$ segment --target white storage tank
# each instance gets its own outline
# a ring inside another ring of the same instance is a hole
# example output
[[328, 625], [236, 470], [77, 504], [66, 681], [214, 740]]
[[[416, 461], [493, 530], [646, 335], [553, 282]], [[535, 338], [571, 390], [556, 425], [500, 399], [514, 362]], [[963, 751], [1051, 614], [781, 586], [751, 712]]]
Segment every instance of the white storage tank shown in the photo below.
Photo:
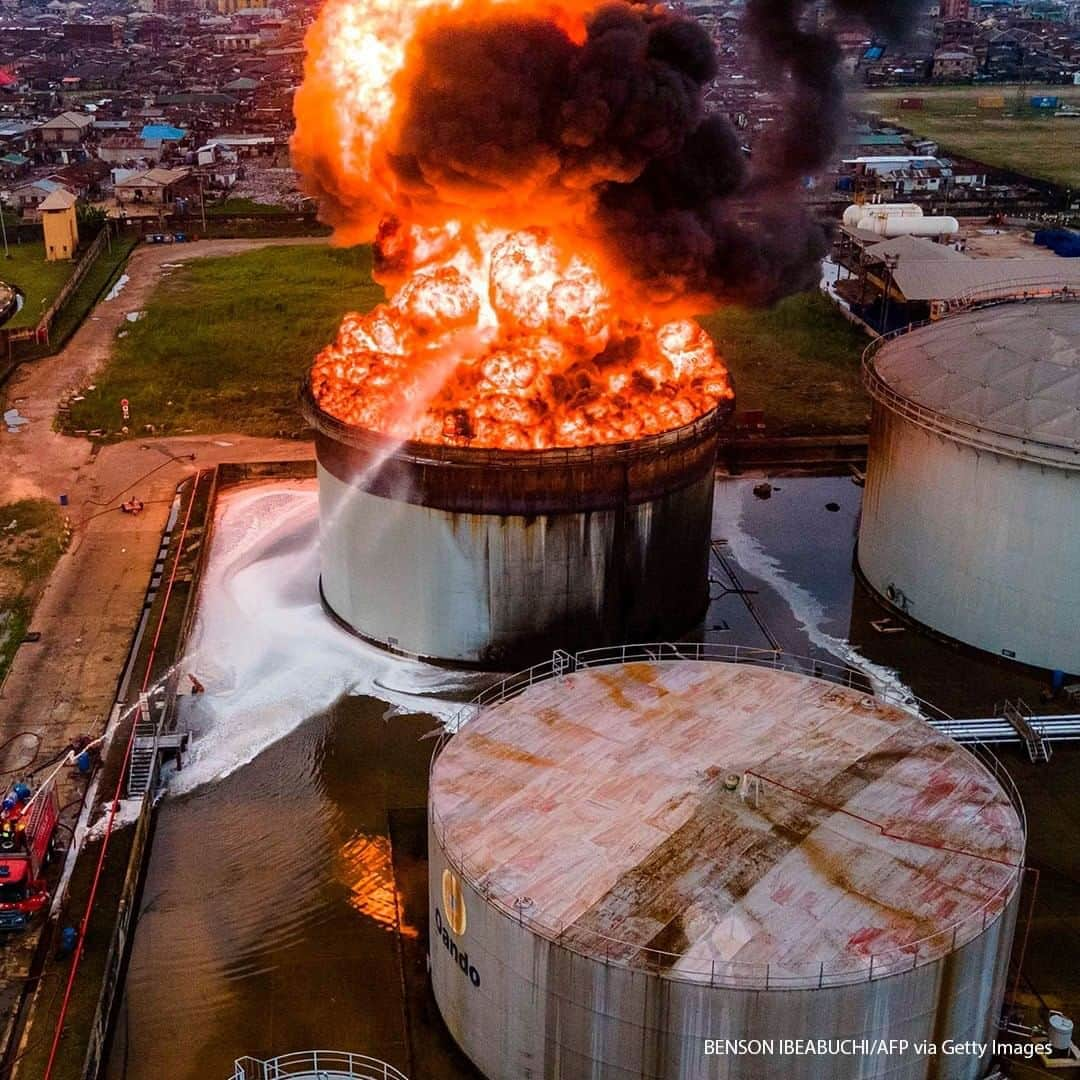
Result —
[[921, 206], [913, 203], [865, 203], [849, 205], [845, 210], [843, 216], [843, 225], [850, 227], [858, 226], [862, 219], [869, 216], [896, 216], [921, 217], [923, 213]]
[[871, 215], [860, 220], [858, 227], [864, 231], [873, 232], [886, 238], [890, 238], [905, 235], [934, 237], [952, 235], [959, 231], [959, 222], [952, 216], [936, 216], [932, 217], [897, 215]]
[[859, 536], [858, 564], [869, 586], [903, 614], [948, 637], [1001, 656], [1046, 669], [1080, 673], [1080, 393], [1080, 303], [1044, 300], [991, 306], [950, 317], [868, 349], [864, 372], [874, 403], [867, 477]]
[[[914, 1041], [989, 1041], [999, 1017], [1015, 920], [1025, 839], [1021, 804], [985, 764], [911, 712], [852, 686], [858, 676], [837, 668], [835, 682], [806, 674], [822, 666], [766, 653], [669, 644], [557, 656], [551, 666], [512, 677], [491, 689], [433, 761], [429, 803], [430, 967], [436, 1000], [453, 1037], [488, 1080], [653, 1080], [863, 1080], [869, 1078], [975, 1080], [989, 1062], [973, 1053], [932, 1057], [913, 1050]], [[785, 1051], [783, 1040], [845, 1040], [823, 1055]], [[742, 1047], [708, 1053], [706, 1040], [743, 1040]], [[909, 1040], [906, 1052], [881, 1048], [889, 1040]]]

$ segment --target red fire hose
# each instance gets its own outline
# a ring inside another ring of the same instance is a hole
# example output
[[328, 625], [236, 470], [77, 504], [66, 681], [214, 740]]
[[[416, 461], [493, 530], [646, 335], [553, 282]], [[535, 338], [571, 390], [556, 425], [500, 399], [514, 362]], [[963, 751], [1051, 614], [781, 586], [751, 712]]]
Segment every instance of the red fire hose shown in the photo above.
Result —
[[[83, 953], [87, 930], [92, 913], [107, 851], [135, 738], [140, 706], [136, 706], [136, 713], [125, 751], [124, 759], [112, 800], [99, 855], [84, 914], [80, 924], [78, 939], [59, 1015], [56, 1024], [43, 1080], [51, 1080], [73, 988]], [[177, 545], [176, 551], [145, 670], [140, 692], [145, 693], [148, 687], [172, 589], [176, 576], [200, 477], [196, 473]]]

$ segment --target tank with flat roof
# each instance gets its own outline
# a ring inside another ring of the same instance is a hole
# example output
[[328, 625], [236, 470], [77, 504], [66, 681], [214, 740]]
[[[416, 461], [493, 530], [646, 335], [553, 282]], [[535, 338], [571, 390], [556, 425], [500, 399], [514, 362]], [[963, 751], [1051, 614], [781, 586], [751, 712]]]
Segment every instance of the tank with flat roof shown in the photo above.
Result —
[[[708, 646], [652, 646], [569, 655], [499, 684], [482, 699], [433, 762], [429, 803], [431, 967], [435, 998], [454, 1038], [489, 1080], [670, 1077], [820, 1080], [822, 1057], [783, 1053], [783, 1039], [849, 1040], [829, 1056], [829, 1077], [976, 1078], [987, 1062], [974, 1054], [932, 1058], [913, 1051], [916, 1041], [989, 1041], [1003, 997], [1026, 836], [1019, 802], [988, 766], [903, 706], [876, 696], [843, 668], [822, 679], [823, 665]], [[706, 1053], [708, 1040], [765, 1040], [772, 1053]], [[908, 1052], [882, 1050], [877, 1040], [902, 1040]]]

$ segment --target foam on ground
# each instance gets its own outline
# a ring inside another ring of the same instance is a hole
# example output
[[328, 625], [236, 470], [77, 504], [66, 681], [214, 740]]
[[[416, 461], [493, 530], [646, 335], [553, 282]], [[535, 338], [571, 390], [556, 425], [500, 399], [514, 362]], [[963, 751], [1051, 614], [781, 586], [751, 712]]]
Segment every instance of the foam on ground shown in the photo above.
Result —
[[733, 558], [740, 568], [767, 583], [785, 602], [811, 643], [851, 667], [861, 672], [876, 686], [890, 691], [912, 702], [916, 700], [914, 693], [902, 680], [895, 669], [872, 662], [864, 656], [847, 640], [831, 634], [823, 628], [829, 616], [822, 602], [800, 583], [789, 577], [780, 561], [768, 553], [760, 541], [743, 528], [741, 510], [746, 491], [755, 481], [733, 481], [718, 485], [716, 496], [717, 510], [723, 513], [724, 534]]
[[186, 687], [188, 672], [196, 674], [206, 693], [182, 699], [181, 723], [192, 732], [191, 753], [182, 770], [171, 781], [170, 790], [178, 794], [230, 774], [344, 695], [371, 695], [406, 713], [430, 713], [442, 720], [454, 714], [491, 676], [455, 672], [392, 656], [362, 642], [337, 626], [325, 613], [318, 594], [319, 559], [317, 490], [313, 481], [268, 484], [227, 493], [219, 499], [211, 550], [200, 591], [198, 613], [187, 655], [180, 670]]

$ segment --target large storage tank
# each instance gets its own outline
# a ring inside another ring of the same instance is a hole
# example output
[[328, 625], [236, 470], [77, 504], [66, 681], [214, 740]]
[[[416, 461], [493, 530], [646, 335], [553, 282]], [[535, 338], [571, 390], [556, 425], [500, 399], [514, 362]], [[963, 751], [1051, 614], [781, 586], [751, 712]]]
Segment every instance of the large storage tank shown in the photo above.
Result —
[[[989, 1062], [973, 1052], [927, 1057], [914, 1042], [990, 1041], [999, 1017], [1018, 902], [1025, 833], [1019, 801], [981, 761], [907, 710], [847, 686], [806, 675], [797, 660], [705, 646], [651, 646], [557, 658], [549, 678], [528, 671], [493, 688], [434, 760], [429, 800], [431, 971], [435, 998], [452, 1035], [488, 1080], [703, 1080], [831, 1080], [976, 1078]], [[786, 1045], [785, 1040], [834, 1040], [817, 1054]]]
[[895, 338], [868, 352], [864, 374], [874, 402], [868, 469], [858, 547], [858, 566], [873, 589], [906, 615], [951, 638], [1004, 657], [1045, 668], [1080, 673], [1080, 399], [1080, 304], [1061, 300], [1006, 304], [970, 311]]
[[364, 638], [405, 655], [505, 669], [532, 663], [561, 648], [685, 634], [703, 617], [708, 601], [708, 571], [717, 434], [729, 407], [706, 414], [685, 427], [627, 443], [540, 451], [510, 451], [396, 441], [337, 421], [305, 394], [305, 412], [316, 430], [321, 530], [321, 588], [325, 603], [338, 620]]

